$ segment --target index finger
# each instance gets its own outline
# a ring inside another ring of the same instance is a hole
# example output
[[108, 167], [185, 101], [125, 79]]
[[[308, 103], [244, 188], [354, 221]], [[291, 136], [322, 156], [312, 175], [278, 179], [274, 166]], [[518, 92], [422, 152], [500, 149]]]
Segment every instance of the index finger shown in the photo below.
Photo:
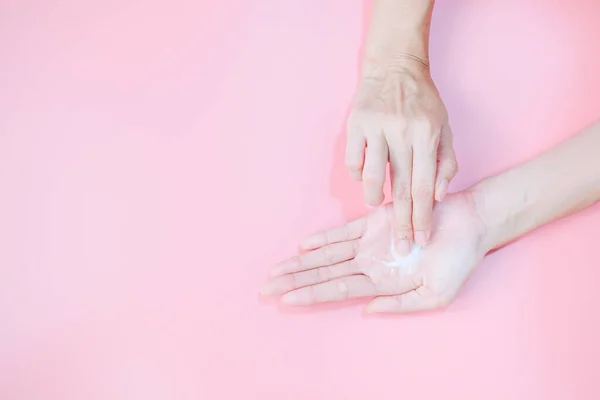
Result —
[[390, 154], [390, 167], [392, 186], [392, 194], [394, 217], [394, 226], [395, 246], [400, 255], [407, 255], [410, 251], [413, 234], [411, 219], [412, 211], [411, 182], [412, 160], [413, 156], [411, 148], [404, 144], [394, 141], [390, 145], [391, 149]]

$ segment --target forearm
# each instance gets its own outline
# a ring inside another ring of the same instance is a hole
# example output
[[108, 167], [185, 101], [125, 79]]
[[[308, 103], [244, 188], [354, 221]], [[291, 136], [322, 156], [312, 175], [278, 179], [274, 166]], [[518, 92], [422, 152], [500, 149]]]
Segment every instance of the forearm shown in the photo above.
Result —
[[407, 64], [415, 64], [415, 62], [424, 66], [428, 66], [428, 50], [430, 23], [434, 0], [374, 0], [372, 14], [366, 41], [363, 69], [366, 73], [372, 68], [377, 68], [381, 66], [403, 66]]
[[600, 200], [600, 122], [597, 122], [543, 154], [521, 165], [495, 177], [489, 178], [474, 186], [471, 190], [474, 196], [476, 208], [483, 220], [487, 230], [486, 239], [486, 250], [491, 250], [499, 247], [538, 227], [565, 216], [578, 212]]

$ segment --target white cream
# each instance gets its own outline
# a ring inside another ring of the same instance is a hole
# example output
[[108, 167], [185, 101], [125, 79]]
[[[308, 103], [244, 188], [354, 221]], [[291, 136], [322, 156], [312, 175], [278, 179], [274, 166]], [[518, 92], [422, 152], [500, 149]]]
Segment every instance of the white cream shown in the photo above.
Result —
[[390, 261], [385, 261], [377, 260], [387, 266], [395, 268], [401, 268], [410, 267], [416, 264], [416, 262], [419, 258], [421, 249], [421, 245], [413, 244], [411, 251], [407, 256], [400, 256], [395, 249], [393, 241], [390, 245], [390, 253], [394, 259]]
[[387, 266], [392, 268], [397, 269], [403, 273], [411, 273], [416, 269], [422, 247], [413, 242], [411, 250], [409, 254], [405, 256], [401, 256], [396, 250], [394, 244], [394, 235], [392, 230], [390, 235], [389, 254], [394, 258], [390, 261], [377, 260], [381, 263]]
[[[360, 253], [359, 257], [369, 261], [364, 265], [367, 269], [365, 272], [373, 279], [379, 280], [395, 276], [400, 276], [414, 273], [418, 268], [421, 256], [422, 247], [413, 242], [410, 253], [405, 256], [401, 256], [396, 250], [394, 244], [395, 236], [391, 225], [384, 215], [380, 215], [379, 218], [374, 218], [370, 223], [367, 236], [363, 237], [365, 249], [370, 249]], [[370, 268], [371, 263], [375, 264], [380, 268]], [[381, 240], [385, 240], [389, 241], [386, 246]], [[388, 229], [388, 234], [381, 234]], [[381, 266], [386, 267], [382, 270]]]
[[399, 255], [395, 249], [393, 242], [390, 245], [389, 254], [392, 259], [387, 261], [374, 256], [367, 256], [367, 258], [379, 264], [389, 267], [388, 275], [397, 275], [411, 274], [417, 269], [422, 247], [416, 244], [413, 244], [411, 251], [408, 255], [404, 256]]

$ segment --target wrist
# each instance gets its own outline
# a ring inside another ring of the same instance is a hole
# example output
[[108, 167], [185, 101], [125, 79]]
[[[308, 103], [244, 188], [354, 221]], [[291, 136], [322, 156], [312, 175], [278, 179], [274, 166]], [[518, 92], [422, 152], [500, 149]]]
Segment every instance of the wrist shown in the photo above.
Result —
[[482, 246], [486, 253], [501, 247], [528, 231], [535, 224], [530, 215], [530, 210], [536, 207], [538, 196], [535, 192], [522, 187], [510, 171], [507, 173], [485, 179], [468, 190], [472, 193], [475, 210], [483, 222], [485, 232], [482, 241]]
[[496, 219], [492, 218], [490, 210], [487, 206], [487, 199], [489, 199], [490, 193], [484, 186], [484, 182], [480, 182], [468, 190], [472, 197], [475, 211], [482, 223], [483, 227], [483, 233], [481, 241], [481, 245], [484, 255], [493, 250], [497, 246], [496, 241], [497, 233], [499, 226]]
[[429, 63], [428, 49], [433, 0], [375, 0], [372, 19], [366, 41], [363, 65], [367, 67], [373, 65], [389, 69], [399, 68], [408, 69], [428, 69]]
[[600, 163], [595, 161], [600, 143], [600, 124], [594, 124], [569, 139], [536, 157], [499, 175], [484, 180], [469, 189], [474, 199], [474, 207], [485, 227], [485, 249], [490, 251], [500, 247], [546, 224], [584, 209], [600, 200]]
[[406, 71], [415, 74], [429, 74], [429, 61], [427, 57], [420, 56], [413, 52], [391, 52], [390, 54], [383, 56], [365, 56], [362, 63], [361, 76], [371, 76], [383, 72], [399, 72]]

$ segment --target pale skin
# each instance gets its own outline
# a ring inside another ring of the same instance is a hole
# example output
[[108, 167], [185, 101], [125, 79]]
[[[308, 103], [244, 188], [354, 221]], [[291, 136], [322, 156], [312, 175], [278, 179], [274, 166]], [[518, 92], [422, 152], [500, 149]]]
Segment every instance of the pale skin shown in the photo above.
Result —
[[294, 306], [344, 300], [352, 298], [373, 298], [366, 307], [368, 313], [402, 313], [430, 310], [450, 305], [467, 279], [488, 253], [543, 225], [586, 208], [600, 200], [600, 161], [597, 156], [600, 145], [600, 123], [596, 123], [532, 160], [501, 174], [484, 180], [466, 190], [449, 195], [433, 209], [431, 242], [417, 254], [402, 258], [408, 262], [401, 268], [391, 268], [388, 261], [394, 259], [393, 249], [387, 246], [393, 236], [394, 211], [391, 204], [387, 204], [365, 217], [340, 227], [312, 235], [301, 243], [306, 252], [276, 265], [271, 270], [271, 276], [262, 289], [263, 295], [282, 295], [283, 304]]
[[450, 182], [458, 170], [446, 108], [430, 75], [428, 51], [429, 30], [434, 0], [375, 0], [367, 38], [359, 83], [347, 123], [346, 166], [354, 179], [363, 181], [364, 193], [366, 203], [373, 206], [380, 206], [384, 200], [383, 187], [386, 177], [386, 168], [389, 161], [392, 192], [392, 223], [395, 234], [395, 247], [399, 254], [405, 255], [409, 253], [413, 241], [424, 247], [431, 237], [433, 204], [444, 199]]

